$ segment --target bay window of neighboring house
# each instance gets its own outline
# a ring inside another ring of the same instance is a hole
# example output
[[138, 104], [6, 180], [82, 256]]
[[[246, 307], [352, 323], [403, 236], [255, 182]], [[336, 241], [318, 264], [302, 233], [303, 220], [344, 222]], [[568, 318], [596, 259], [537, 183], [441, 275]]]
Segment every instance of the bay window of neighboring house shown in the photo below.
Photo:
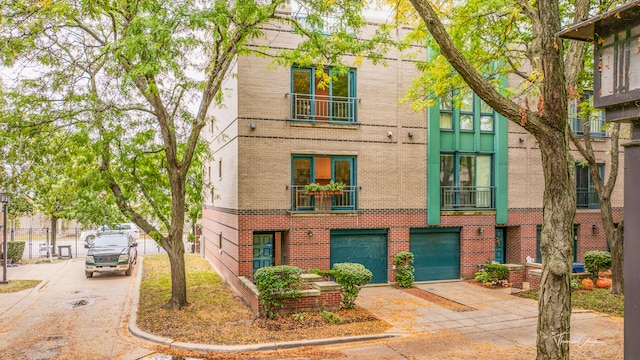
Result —
[[[325, 211], [356, 210], [356, 182], [355, 177], [356, 161], [355, 157], [335, 156], [327, 156], [297, 155], [292, 157], [292, 177], [291, 184], [292, 211]], [[328, 185], [331, 181], [345, 184], [344, 188], [340, 194], [309, 194], [305, 187], [313, 182], [322, 185]]]
[[[575, 167], [576, 203], [578, 209], [593, 208], [600, 208], [599, 199], [594, 182], [590, 174], [589, 166], [583, 166], [579, 163], [576, 163]], [[604, 164], [597, 164], [601, 178], [604, 178]]]
[[356, 71], [352, 69], [345, 72], [332, 68], [319, 69], [303, 67], [294, 67], [291, 71], [291, 120], [307, 122], [325, 122], [347, 124], [353, 124], [357, 122], [357, 117], [356, 80]]
[[442, 210], [485, 208], [483, 209], [495, 209], [494, 182], [493, 175], [494, 171], [492, 150], [494, 149], [494, 124], [496, 115], [494, 110], [472, 92], [467, 89], [459, 92], [450, 92], [442, 96], [439, 100], [440, 142], [440, 205]]
[[590, 137], [603, 137], [607, 135], [603, 127], [605, 123], [605, 111], [593, 108], [593, 93], [590, 91], [584, 91], [584, 102], [577, 98], [569, 100], [569, 121], [573, 132], [578, 136], [584, 136], [585, 126], [585, 122], [583, 106], [587, 106], [590, 107], [589, 119], [588, 122], [590, 130]]

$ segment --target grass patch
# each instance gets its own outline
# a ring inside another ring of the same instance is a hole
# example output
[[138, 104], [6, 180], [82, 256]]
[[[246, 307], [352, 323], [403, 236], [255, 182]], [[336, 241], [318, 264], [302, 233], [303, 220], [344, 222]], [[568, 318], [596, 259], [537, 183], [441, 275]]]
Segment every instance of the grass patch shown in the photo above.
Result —
[[334, 313], [343, 320], [342, 324], [328, 324], [318, 312], [314, 312], [280, 315], [273, 319], [257, 318], [249, 308], [229, 288], [212, 269], [207, 261], [194, 254], [185, 254], [188, 307], [176, 312], [162, 307], [171, 297], [169, 262], [167, 255], [147, 255], [144, 259], [137, 324], [143, 330], [153, 334], [185, 342], [226, 345], [288, 341], [381, 333], [391, 327], [386, 323], [377, 319], [363, 309], [339, 310]]
[[7, 284], [0, 284], [0, 293], [11, 293], [20, 291], [36, 287], [37, 285], [41, 283], [41, 280], [12, 280]]
[[[573, 308], [578, 308], [590, 310], [608, 314], [614, 316], [624, 317], [624, 296], [611, 294], [609, 289], [600, 289], [596, 288], [592, 290], [577, 290], [572, 292], [571, 296]], [[535, 300], [538, 301], [538, 290], [529, 290], [515, 294], [518, 296]]]

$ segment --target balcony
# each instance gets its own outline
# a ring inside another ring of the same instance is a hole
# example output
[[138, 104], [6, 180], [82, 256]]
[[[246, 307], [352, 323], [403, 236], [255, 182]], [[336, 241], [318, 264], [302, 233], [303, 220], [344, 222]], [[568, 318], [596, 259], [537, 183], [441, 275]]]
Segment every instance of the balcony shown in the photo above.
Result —
[[[606, 136], [606, 132], [602, 129], [606, 122], [603, 114], [602, 116], [592, 116], [589, 121], [590, 133], [590, 137], [595, 138], [601, 138]], [[579, 117], [574, 116], [570, 116], [570, 121], [571, 127], [574, 133], [578, 136], [584, 136], [584, 119]]]
[[297, 121], [324, 122], [354, 124], [357, 122], [357, 106], [359, 99], [351, 97], [289, 93], [286, 95], [291, 97], [291, 108], [290, 112], [291, 120]]
[[486, 210], [491, 210], [495, 209], [495, 187], [491, 186], [480, 187], [474, 186], [441, 186], [441, 210], [475, 210], [479, 209]]
[[351, 211], [357, 210], [357, 186], [346, 186], [341, 194], [330, 194], [326, 193], [320, 194], [311, 194], [306, 190], [304, 185], [291, 185], [291, 211], [296, 212], [328, 212]]
[[599, 199], [598, 195], [595, 189], [583, 188], [576, 188], [576, 198], [577, 208], [582, 209], [600, 209]]

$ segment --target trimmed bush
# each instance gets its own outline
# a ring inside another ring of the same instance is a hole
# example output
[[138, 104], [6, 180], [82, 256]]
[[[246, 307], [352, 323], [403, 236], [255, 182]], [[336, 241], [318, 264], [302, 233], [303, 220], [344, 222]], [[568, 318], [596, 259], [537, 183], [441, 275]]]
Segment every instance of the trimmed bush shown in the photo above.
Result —
[[21, 262], [25, 247], [25, 242], [23, 241], [9, 241], [8, 243], [7, 241], [8, 257], [12, 263], [16, 263]]
[[414, 255], [410, 252], [401, 252], [395, 255], [394, 260], [394, 264], [396, 267], [395, 273], [395, 277], [396, 281], [400, 287], [407, 288], [411, 288], [415, 278], [414, 274], [415, 268], [410, 264], [414, 264]]
[[609, 252], [605, 251], [590, 251], [586, 253], [585, 252], [584, 261], [585, 270], [592, 274], [594, 278], [598, 277], [600, 272], [611, 268], [611, 256]]
[[289, 299], [297, 299], [300, 295], [300, 278], [301, 270], [294, 266], [283, 265], [279, 266], [264, 267], [257, 270], [254, 276], [254, 279], [259, 292], [259, 301], [263, 308], [265, 316], [271, 318], [276, 316], [279, 309], [283, 308], [285, 302]]
[[347, 309], [355, 307], [355, 301], [362, 287], [371, 281], [372, 275], [371, 271], [365, 268], [362, 264], [352, 263], [336, 263], [333, 267], [334, 275], [336, 282], [342, 286], [342, 306]]
[[506, 280], [508, 277], [508, 269], [505, 265], [501, 264], [494, 264], [488, 263], [483, 265], [481, 271], [476, 273], [475, 279], [480, 281], [484, 283], [490, 283], [497, 282], [501, 280]]

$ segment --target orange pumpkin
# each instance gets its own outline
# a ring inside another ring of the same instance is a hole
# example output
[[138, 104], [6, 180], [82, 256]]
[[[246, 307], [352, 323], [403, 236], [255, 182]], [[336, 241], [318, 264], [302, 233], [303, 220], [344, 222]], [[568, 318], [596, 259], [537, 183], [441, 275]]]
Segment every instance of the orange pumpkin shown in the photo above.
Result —
[[584, 289], [588, 290], [592, 290], [594, 285], [593, 280], [588, 278], [586, 278], [582, 280], [582, 285]]
[[596, 282], [596, 286], [599, 288], [611, 288], [612, 284], [611, 279], [599, 278]]

